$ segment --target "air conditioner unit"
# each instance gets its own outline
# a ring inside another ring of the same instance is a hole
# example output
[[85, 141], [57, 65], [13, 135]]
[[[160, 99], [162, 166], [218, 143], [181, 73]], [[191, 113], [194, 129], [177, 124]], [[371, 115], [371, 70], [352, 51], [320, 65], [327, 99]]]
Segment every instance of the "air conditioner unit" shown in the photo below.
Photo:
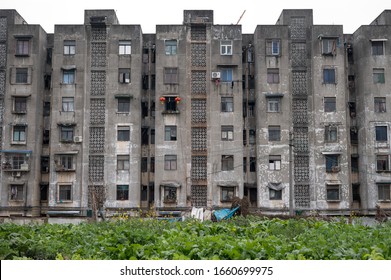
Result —
[[82, 141], [82, 136], [74, 136], [74, 142], [77, 143], [81, 143]]
[[212, 72], [211, 76], [213, 80], [214, 79], [220, 79], [221, 73], [219, 72]]
[[28, 170], [29, 169], [29, 165], [26, 163], [24, 163], [20, 165], [20, 170]]

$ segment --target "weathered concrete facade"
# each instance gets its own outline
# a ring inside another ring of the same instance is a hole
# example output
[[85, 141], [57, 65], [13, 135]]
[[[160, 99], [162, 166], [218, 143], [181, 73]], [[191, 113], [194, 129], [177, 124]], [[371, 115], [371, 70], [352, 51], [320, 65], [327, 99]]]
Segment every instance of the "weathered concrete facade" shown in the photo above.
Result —
[[185, 10], [183, 25], [156, 25], [156, 34], [143, 34], [140, 25], [120, 25], [114, 10], [85, 10], [83, 25], [56, 25], [54, 34], [46, 34], [40, 26], [28, 25], [15, 10], [0, 10], [0, 19], [1, 183], [0, 215], [5, 216], [73, 215], [85, 216], [92, 210], [103, 207], [108, 213], [153, 207], [172, 210], [188, 210], [193, 206], [207, 208], [230, 207], [233, 197], [246, 197], [253, 208], [264, 213], [294, 213], [298, 211], [315, 211], [327, 214], [346, 214], [353, 210], [368, 214], [374, 213], [376, 206], [391, 209], [390, 122], [388, 84], [391, 47], [388, 41], [391, 34], [390, 11], [385, 11], [370, 25], [360, 27], [354, 34], [344, 34], [341, 25], [314, 25], [312, 10], [284, 10], [275, 25], [258, 25], [253, 34], [242, 34], [241, 25], [214, 25], [212, 10]]

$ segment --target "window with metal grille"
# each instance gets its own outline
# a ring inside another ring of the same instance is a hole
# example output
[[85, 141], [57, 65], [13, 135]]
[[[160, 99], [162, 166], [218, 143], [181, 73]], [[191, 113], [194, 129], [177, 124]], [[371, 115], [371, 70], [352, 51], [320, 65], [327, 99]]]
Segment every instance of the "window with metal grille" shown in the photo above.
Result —
[[130, 139], [130, 130], [129, 126], [118, 126], [117, 129], [117, 141], [129, 141]]
[[17, 39], [16, 42], [16, 50], [15, 55], [20, 56], [28, 56], [29, 54], [30, 44], [30, 40], [28, 39], [22, 38], [24, 39]]
[[336, 112], [336, 98], [334, 97], [325, 97], [324, 100], [324, 112]]
[[70, 185], [59, 185], [59, 186], [58, 193], [59, 191], [58, 200], [61, 202], [68, 201], [72, 201], [72, 185], [68, 184]]
[[165, 126], [165, 141], [176, 141], [177, 139], [177, 126]]
[[164, 84], [178, 84], [178, 68], [164, 68]]
[[116, 199], [119, 200], [128, 200], [129, 198], [129, 185], [117, 185], [116, 192]]

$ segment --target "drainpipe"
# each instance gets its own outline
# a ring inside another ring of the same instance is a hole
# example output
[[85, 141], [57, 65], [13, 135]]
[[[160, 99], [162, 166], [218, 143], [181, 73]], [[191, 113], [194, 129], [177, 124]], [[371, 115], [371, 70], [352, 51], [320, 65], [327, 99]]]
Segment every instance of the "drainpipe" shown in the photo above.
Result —
[[293, 133], [291, 132], [289, 132], [289, 212], [290, 216], [293, 216], [294, 215], [293, 202], [293, 197], [294, 193], [293, 188], [293, 162], [292, 164], [293, 159], [292, 155], [293, 143]]

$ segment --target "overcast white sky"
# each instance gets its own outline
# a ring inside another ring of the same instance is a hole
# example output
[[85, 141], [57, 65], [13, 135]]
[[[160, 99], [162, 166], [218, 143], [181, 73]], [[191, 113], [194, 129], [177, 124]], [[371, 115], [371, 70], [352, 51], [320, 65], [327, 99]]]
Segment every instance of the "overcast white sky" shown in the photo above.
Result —
[[72, 0], [59, 1], [51, 0], [0, 0], [0, 9], [16, 9], [29, 24], [39, 24], [49, 33], [53, 32], [55, 24], [82, 24], [84, 19], [84, 9], [114, 9], [121, 24], [140, 24], [144, 33], [155, 33], [155, 26], [161, 24], [181, 24], [183, 20], [183, 10], [199, 9], [214, 10], [214, 24], [236, 24], [242, 14], [246, 10], [240, 22], [243, 33], [253, 33], [257, 25], [274, 25], [283, 9], [313, 9], [314, 24], [344, 25], [344, 33], [353, 33], [359, 26], [370, 24], [384, 9], [391, 9], [391, 0], [358, 1], [336, 0], [321, 1], [317, 0], [273, 0], [269, 1], [255, 0], [161, 0]]

